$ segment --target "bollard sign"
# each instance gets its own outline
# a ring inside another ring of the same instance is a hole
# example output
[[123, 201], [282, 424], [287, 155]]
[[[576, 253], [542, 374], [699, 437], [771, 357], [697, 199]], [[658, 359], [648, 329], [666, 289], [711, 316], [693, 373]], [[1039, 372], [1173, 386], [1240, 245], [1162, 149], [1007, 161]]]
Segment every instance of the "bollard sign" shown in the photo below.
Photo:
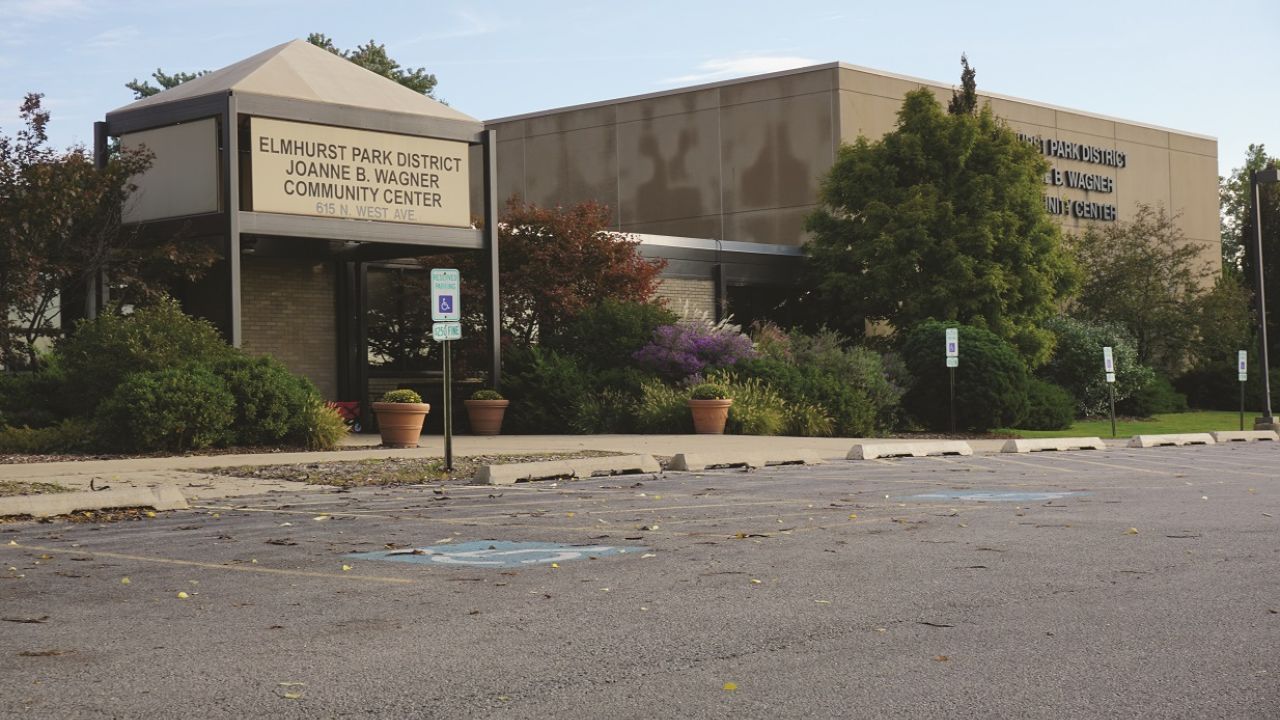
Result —
[[1238, 380], [1241, 382], [1247, 382], [1247, 374], [1248, 356], [1247, 351], [1241, 349], [1238, 353]]
[[460, 322], [460, 282], [459, 271], [455, 269], [432, 269], [430, 274], [432, 322]]
[[1106, 345], [1103, 349], [1104, 370], [1106, 374], [1106, 382], [1113, 384], [1116, 380], [1113, 356], [1112, 347]]

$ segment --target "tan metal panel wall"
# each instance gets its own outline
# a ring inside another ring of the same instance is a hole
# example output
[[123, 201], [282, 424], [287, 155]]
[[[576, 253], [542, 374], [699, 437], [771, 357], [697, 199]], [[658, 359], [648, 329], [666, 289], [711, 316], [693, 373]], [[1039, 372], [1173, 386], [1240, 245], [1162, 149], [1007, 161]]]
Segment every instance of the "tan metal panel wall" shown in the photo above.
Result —
[[[835, 147], [863, 135], [874, 140], [894, 128], [904, 93], [924, 85], [945, 103], [952, 87], [846, 67], [830, 66], [778, 76], [741, 81], [496, 123], [502, 143], [499, 165], [501, 193], [520, 192], [535, 203], [560, 204], [595, 198], [615, 207], [617, 227], [628, 232], [794, 245], [804, 242], [803, 221], [815, 205], [819, 182], [834, 160]], [[1158, 205], [1178, 215], [1188, 239], [1217, 248], [1216, 140], [1008, 98], [984, 98], [1009, 126], [1028, 135], [1124, 151], [1129, 158], [1125, 168], [1048, 157], [1053, 167], [1114, 178], [1113, 192], [1089, 191], [1062, 186], [1046, 186], [1046, 193], [1066, 199], [1116, 205], [1120, 221], [1130, 219], [1136, 202]], [[1066, 230], [1075, 231], [1092, 222], [1067, 215], [1055, 216]]]

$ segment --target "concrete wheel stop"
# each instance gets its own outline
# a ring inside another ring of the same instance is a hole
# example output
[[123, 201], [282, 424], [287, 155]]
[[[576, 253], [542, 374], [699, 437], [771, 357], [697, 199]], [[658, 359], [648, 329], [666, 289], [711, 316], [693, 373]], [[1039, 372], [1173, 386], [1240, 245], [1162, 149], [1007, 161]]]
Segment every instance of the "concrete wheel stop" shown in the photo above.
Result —
[[28, 516], [40, 518], [71, 514], [75, 512], [137, 507], [149, 507], [159, 511], [189, 508], [188, 501], [178, 488], [171, 486], [159, 486], [152, 488], [126, 488], [111, 490], [12, 496], [0, 499], [0, 516]]
[[662, 470], [656, 460], [650, 455], [623, 455], [566, 460], [490, 465], [480, 467], [472, 484], [491, 485], [510, 485], [518, 482], [562, 478], [583, 478], [598, 475], [608, 475], [634, 473], [657, 473]]
[[798, 452], [785, 456], [769, 457], [756, 453], [677, 453], [667, 468], [672, 471], [683, 472], [695, 472], [714, 468], [745, 467], [749, 469], [764, 467], [770, 465], [786, 465], [791, 464], [814, 465], [826, 462], [814, 453]]
[[938, 441], [892, 441], [861, 443], [854, 445], [849, 451], [845, 459], [854, 460], [867, 460], [892, 457], [920, 457], [946, 455], [971, 456], [973, 452], [969, 444], [963, 441], [936, 440]]
[[1216, 445], [1215, 437], [1209, 433], [1184, 433], [1182, 434], [1168, 434], [1134, 435], [1126, 445], [1131, 448], [1146, 448], [1166, 446], [1203, 445]]
[[1106, 450], [1106, 444], [1099, 437], [1077, 437], [1073, 438], [1012, 439], [1007, 441], [1001, 449], [1001, 453], [1025, 453], [1049, 451], [1090, 450]]

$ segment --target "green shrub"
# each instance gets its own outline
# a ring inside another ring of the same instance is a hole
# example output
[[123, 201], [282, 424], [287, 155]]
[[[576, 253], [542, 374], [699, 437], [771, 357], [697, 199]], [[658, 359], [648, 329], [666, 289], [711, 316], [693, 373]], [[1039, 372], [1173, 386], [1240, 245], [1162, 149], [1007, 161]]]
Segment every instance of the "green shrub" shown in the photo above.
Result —
[[914, 418], [932, 430], [948, 429], [950, 413], [948, 373], [944, 363], [945, 328], [959, 327], [961, 362], [956, 374], [956, 421], [958, 430], [979, 431], [1011, 426], [1026, 414], [1028, 377], [1022, 358], [1012, 346], [991, 332], [976, 327], [926, 320], [907, 331], [902, 346], [902, 356], [915, 382], [904, 397], [904, 405]]
[[694, 386], [690, 391], [689, 398], [695, 400], [721, 400], [731, 398], [730, 392], [728, 388], [721, 384], [709, 382], [705, 382]]
[[194, 362], [212, 363], [235, 353], [210, 323], [185, 315], [176, 301], [166, 299], [126, 316], [107, 312], [94, 319], [78, 323], [74, 333], [57, 344], [55, 354], [66, 379], [66, 393], [74, 399], [84, 413], [91, 413], [128, 375], [176, 367]]
[[15, 454], [54, 454], [82, 452], [90, 448], [92, 440], [92, 426], [83, 419], [73, 418], [45, 427], [36, 428], [24, 427], [0, 427], [0, 453]]
[[1131, 336], [1118, 325], [1091, 322], [1063, 316], [1047, 320], [1044, 326], [1058, 337], [1050, 361], [1038, 370], [1037, 375], [1067, 390], [1076, 401], [1076, 414], [1087, 417], [1107, 414], [1109, 407], [1109, 392], [1103, 367], [1103, 346], [1112, 346], [1116, 377], [1114, 391], [1117, 402], [1123, 401], [1152, 380], [1154, 373], [1151, 369], [1138, 363], [1136, 345]]
[[491, 389], [481, 389], [474, 392], [470, 397], [471, 400], [488, 401], [502, 400], [505, 399], [498, 391]]
[[301, 444], [309, 450], [334, 450], [339, 446], [340, 442], [349, 432], [349, 428], [336, 408], [322, 401], [317, 397], [307, 404], [300, 415], [299, 427]]
[[[817, 366], [766, 358], [747, 362], [742, 366], [741, 375], [762, 379], [791, 405], [806, 404], [820, 407], [831, 426], [827, 432], [813, 434], [822, 435], [838, 434], [843, 437], [862, 437], [874, 435], [882, 429], [877, 420], [877, 409], [863, 389]], [[811, 433], [789, 431], [789, 434], [807, 435]]]
[[689, 398], [688, 391], [667, 385], [657, 380], [651, 380], [642, 385], [641, 392], [634, 409], [634, 422], [637, 433], [678, 434], [691, 433], [693, 429], [692, 418], [687, 402]]
[[572, 431], [581, 434], [620, 434], [634, 431], [635, 398], [625, 392], [614, 388], [607, 388], [598, 393], [585, 395], [578, 400], [574, 410], [574, 415], [570, 425]]
[[[1224, 362], [1221, 366], [1194, 368], [1173, 381], [1175, 388], [1186, 396], [1190, 407], [1201, 409], [1234, 411], [1239, 409], [1240, 384], [1234, 366], [1229, 362]], [[1245, 399], [1247, 410], [1256, 412], [1262, 409], [1263, 386], [1260, 372], [1255, 368], [1250, 371], [1245, 386]], [[1280, 407], [1280, 368], [1275, 368], [1271, 370], [1270, 382], [1273, 408]]]
[[[835, 424], [835, 433], [846, 436], [867, 436], [881, 433], [900, 425], [902, 420], [901, 400], [909, 375], [894, 355], [884, 356], [868, 347], [852, 345], [851, 341], [837, 332], [825, 328], [810, 334], [795, 329], [784, 335], [774, 325], [763, 325], [756, 329], [754, 338], [762, 358], [775, 362], [757, 366], [749, 362], [747, 374], [757, 374], [765, 367], [796, 367], [804, 369], [808, 376], [825, 375], [848, 389], [840, 392], [840, 398], [831, 397], [832, 383], [822, 381], [821, 393], [834, 399], [828, 400], [815, 394], [812, 387], [805, 393], [796, 392], [792, 386], [799, 380], [774, 372], [764, 378], [791, 403], [802, 398], [825, 405]], [[817, 380], [802, 380], [803, 384], [812, 385]], [[865, 407], [868, 403], [870, 407], [869, 418]]]
[[60, 419], [72, 414], [72, 405], [64, 389], [66, 380], [56, 364], [34, 372], [0, 372], [0, 423], [15, 426], [28, 426], [32, 428], [45, 428], [57, 424]]
[[1152, 380], [1140, 388], [1126, 399], [1117, 403], [1117, 414], [1134, 417], [1145, 418], [1164, 413], [1182, 413], [1188, 410], [1187, 396], [1177, 391], [1166, 377], [1157, 373], [1153, 375]]
[[798, 403], [788, 402], [785, 408], [785, 417], [784, 434], [791, 436], [816, 437], [828, 437], [833, 435], [834, 422], [821, 405], [802, 402]]
[[411, 389], [402, 388], [385, 392], [381, 397], [379, 402], [388, 403], [404, 403], [408, 404], [415, 403], [423, 403], [422, 398], [419, 393]]
[[320, 401], [319, 393], [309, 380], [292, 374], [280, 362], [268, 357], [253, 358], [238, 354], [211, 364], [212, 371], [223, 379], [235, 400], [236, 416], [232, 431], [231, 443], [248, 446], [287, 443], [303, 445], [307, 435], [305, 424], [306, 414], [309, 408]]
[[787, 402], [767, 384], [759, 378], [740, 379], [736, 374], [726, 371], [715, 371], [707, 377], [710, 382], [726, 385], [734, 403], [730, 406], [726, 433], [748, 435], [777, 435], [785, 431], [787, 420]]
[[590, 372], [574, 357], [538, 347], [513, 349], [505, 358], [503, 386], [511, 402], [504, 423], [504, 431], [510, 433], [552, 434], [571, 431], [576, 408], [596, 391], [597, 386]]
[[558, 331], [543, 339], [542, 344], [545, 349], [576, 356], [589, 366], [595, 368], [621, 367], [630, 364], [633, 354], [649, 343], [658, 327], [676, 323], [678, 319], [676, 315], [661, 305], [654, 303], [639, 303], [606, 299], [599, 304], [585, 310]]
[[1071, 394], [1062, 388], [1046, 381], [1031, 377], [1028, 386], [1028, 411], [1016, 427], [1024, 429], [1039, 430], [1057, 430], [1071, 428], [1075, 418], [1075, 402]]
[[225, 382], [205, 366], [191, 365], [129, 375], [99, 407], [95, 418], [96, 434], [106, 449], [117, 451], [182, 451], [226, 444], [232, 435], [231, 429], [236, 416], [235, 400]]

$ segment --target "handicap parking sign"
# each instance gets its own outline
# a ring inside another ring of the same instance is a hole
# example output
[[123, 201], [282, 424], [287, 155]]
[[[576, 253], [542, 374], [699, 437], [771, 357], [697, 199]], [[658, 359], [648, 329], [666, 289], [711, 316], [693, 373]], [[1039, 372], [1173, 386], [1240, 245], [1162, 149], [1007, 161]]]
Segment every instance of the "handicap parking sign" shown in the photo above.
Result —
[[438, 268], [430, 270], [432, 322], [458, 322], [460, 318], [460, 278], [459, 271], [455, 269], [442, 269]]

